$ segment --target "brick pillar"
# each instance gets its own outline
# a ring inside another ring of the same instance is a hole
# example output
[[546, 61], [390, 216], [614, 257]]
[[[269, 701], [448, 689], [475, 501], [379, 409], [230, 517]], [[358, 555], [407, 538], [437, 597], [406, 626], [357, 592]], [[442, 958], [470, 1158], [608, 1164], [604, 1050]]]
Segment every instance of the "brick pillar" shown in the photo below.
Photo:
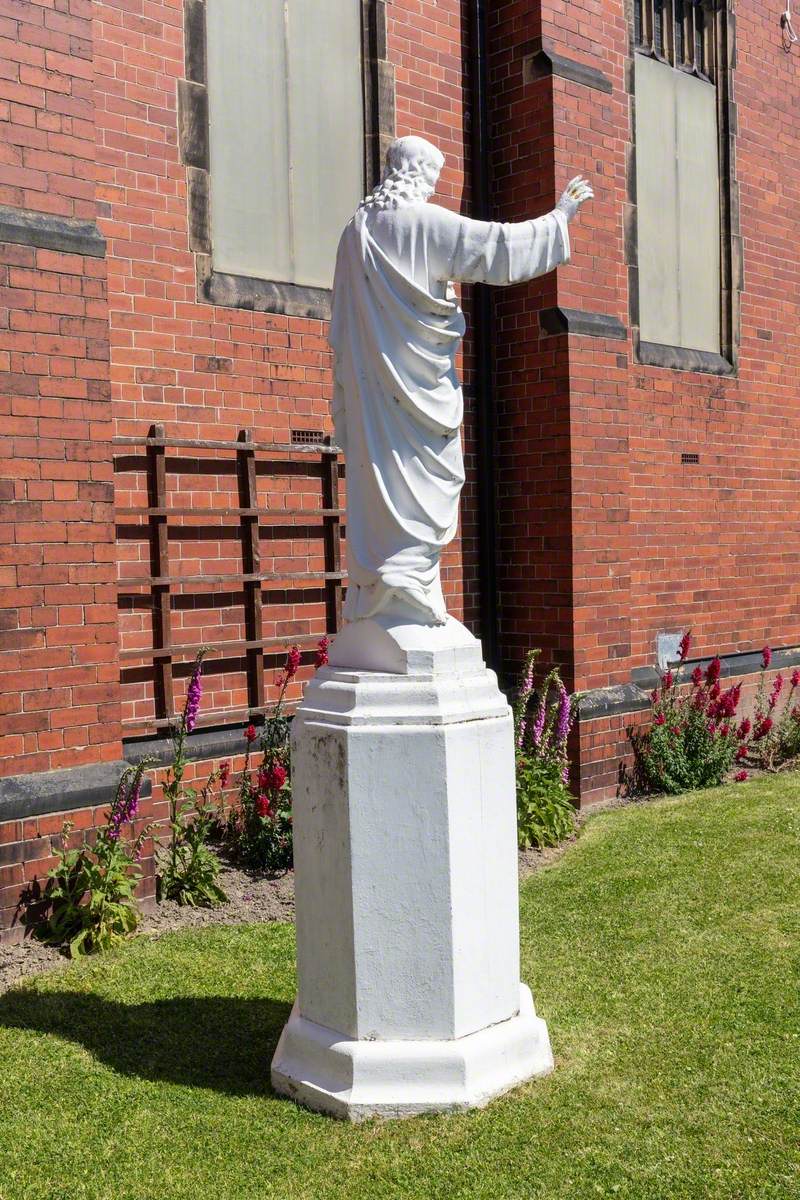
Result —
[[[569, 679], [572, 675], [572, 564], [571, 541], [569, 370], [567, 337], [546, 335], [540, 325], [540, 312], [557, 304], [557, 276], [552, 273], [537, 280], [497, 291], [495, 298], [497, 429], [497, 480], [499, 640], [503, 673], [507, 682], [515, 679], [528, 649], [536, 646], [543, 650], [543, 663], [560, 665]], [[549, 212], [555, 202], [553, 89], [551, 80], [528, 81], [523, 73], [526, 58], [541, 32], [540, 0], [510, 0], [495, 6], [490, 14], [492, 165], [494, 218], [517, 222]]]
[[[596, 197], [571, 227], [572, 262], [553, 275], [502, 293], [496, 301], [499, 414], [499, 570], [502, 653], [508, 679], [515, 675], [527, 649], [536, 645], [544, 651], [543, 663], [558, 663], [568, 683], [580, 690], [607, 689], [630, 679], [631, 607], [627, 291], [621, 215], [625, 201], [628, 102], [622, 74], [628, 39], [621, 4], [607, 2], [599, 20], [596, 0], [511, 0], [495, 7], [491, 31], [495, 200], [497, 217], [516, 221], [548, 212], [572, 175], [583, 173], [595, 183]], [[579, 756], [581, 797], [593, 790], [593, 734], [586, 733]]]

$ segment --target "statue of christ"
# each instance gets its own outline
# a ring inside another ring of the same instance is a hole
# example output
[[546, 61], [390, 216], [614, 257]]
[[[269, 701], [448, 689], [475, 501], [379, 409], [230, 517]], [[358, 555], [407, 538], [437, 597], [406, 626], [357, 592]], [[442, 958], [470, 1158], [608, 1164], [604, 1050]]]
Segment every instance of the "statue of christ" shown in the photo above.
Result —
[[382, 183], [363, 201], [343, 232], [337, 254], [330, 339], [335, 355], [334, 419], [336, 440], [345, 452], [347, 468], [347, 551], [349, 580], [344, 615], [348, 622], [384, 613], [422, 624], [444, 624], [447, 615], [440, 580], [440, 552], [455, 536], [464, 471], [460, 432], [464, 402], [454, 363], [466, 326], [452, 286], [453, 281], [507, 285], [535, 278], [570, 260], [568, 224], [593, 191], [580, 176], [572, 180], [553, 211], [540, 218], [513, 224], [471, 220], [429, 202], [445, 160], [437, 148], [421, 137], [403, 137], [390, 144]]

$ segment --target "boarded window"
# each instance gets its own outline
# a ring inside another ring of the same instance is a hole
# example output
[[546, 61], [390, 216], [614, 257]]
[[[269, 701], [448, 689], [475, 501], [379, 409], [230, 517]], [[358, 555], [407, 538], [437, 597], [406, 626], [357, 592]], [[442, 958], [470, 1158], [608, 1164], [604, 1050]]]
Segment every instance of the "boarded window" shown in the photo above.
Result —
[[217, 271], [278, 282], [330, 288], [338, 239], [363, 193], [364, 130], [362, 122], [361, 0], [208, 0], [207, 21], [210, 160], [210, 217], [213, 267]]
[[638, 53], [635, 65], [635, 112], [639, 306], [639, 328], [642, 341], [720, 354], [720, 206], [716, 88], [707, 78]]

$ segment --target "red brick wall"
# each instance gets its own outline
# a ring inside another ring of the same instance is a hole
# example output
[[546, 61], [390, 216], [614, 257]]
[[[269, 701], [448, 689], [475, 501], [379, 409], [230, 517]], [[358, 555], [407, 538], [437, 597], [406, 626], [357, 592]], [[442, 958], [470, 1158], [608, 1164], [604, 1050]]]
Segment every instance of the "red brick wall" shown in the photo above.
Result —
[[[0, 775], [36, 771], [120, 757], [111, 459], [106, 274], [103, 259], [14, 244], [0, 244], [0, 455], [3, 460], [0, 517]], [[85, 222], [95, 216], [92, 7], [88, 0], [70, 0], [59, 5], [0, 0], [0, 204]]]
[[[737, 173], [740, 187], [745, 266], [739, 375], [731, 379], [635, 364], [629, 345], [570, 338], [570, 379], [573, 443], [574, 620], [577, 686], [596, 687], [626, 679], [630, 668], [652, 663], [659, 630], [693, 628], [697, 653], [728, 652], [800, 642], [795, 544], [800, 508], [796, 465], [800, 295], [798, 287], [799, 256], [790, 230], [800, 170], [795, 164], [800, 136], [791, 108], [798, 75], [797, 57], [782, 52], [778, 24], [753, 0], [736, 4], [738, 53], [733, 95], [738, 104]], [[574, 167], [593, 177], [598, 197], [581, 218], [573, 267], [559, 275], [559, 302], [575, 307], [604, 311], [627, 321], [627, 290], [622, 241], [626, 143], [630, 140], [629, 106], [623, 75], [628, 35], [620, 3], [548, 3], [551, 35], [562, 52], [601, 67], [615, 85], [611, 98], [557, 79], [555, 121], [557, 168], [566, 177]], [[680, 466], [681, 451], [699, 453], [699, 466]], [[617, 368], [617, 352], [628, 349], [629, 364]], [[780, 170], [773, 155], [780, 144]]]
[[[652, 660], [657, 631], [693, 627], [698, 654], [800, 642], [795, 546], [797, 523], [798, 256], [794, 242], [797, 54], [784, 55], [777, 23], [753, 0], [738, 2], [737, 157], [745, 256], [740, 367], [736, 380], [639, 366], [628, 341], [541, 335], [537, 314], [554, 303], [629, 320], [623, 229], [630, 108], [624, 77], [629, 35], [621, 0], [501, 0], [490, 12], [494, 200], [496, 216], [513, 220], [547, 211], [572, 172], [589, 174], [598, 194], [573, 228], [573, 262], [558, 274], [496, 295], [500, 621], [504, 665], [513, 672], [528, 646], [538, 643], [579, 688], [605, 688]], [[154, 420], [183, 436], [231, 438], [245, 425], [264, 438], [287, 439], [292, 427], [329, 429], [330, 364], [324, 323], [199, 304], [186, 215], [186, 172], [178, 152], [176, 85], [184, 71], [182, 4], [70, 0], [57, 8], [27, 0], [1, 0], [0, 203], [98, 223], [108, 240], [108, 308], [103, 260], [14, 245], [2, 249], [0, 450], [12, 466], [5, 476], [0, 573], [1, 772], [44, 769], [119, 755], [113, 557], [122, 577], [148, 574], [146, 541], [124, 533], [112, 547], [110, 432], [141, 435]], [[389, 5], [389, 54], [396, 71], [397, 131], [427, 133], [448, 155], [439, 199], [468, 211], [465, 140], [468, 131], [465, 8], [458, 0], [397, 0]], [[474, 441], [469, 413], [463, 535], [444, 560], [453, 611], [473, 621], [476, 613]], [[602, 69], [614, 86], [611, 96], [557, 77], [524, 83], [521, 63], [539, 36], [568, 58]], [[197, 641], [240, 636], [242, 612], [238, 596], [176, 609], [176, 628]], [[171, 542], [174, 569], [203, 570], [230, 557], [236, 541], [209, 523]], [[268, 616], [282, 636], [322, 628], [322, 596], [297, 592], [267, 599]], [[175, 496], [200, 505], [233, 498], [233, 474], [223, 469], [212, 477], [184, 462]], [[244, 703], [241, 663], [208, 671], [206, 703], [221, 707]], [[121, 608], [122, 645], [135, 648], [151, 636], [147, 593]], [[287, 532], [274, 541], [275, 554], [299, 566], [320, 562], [321, 540]], [[125, 716], [147, 716], [153, 688], [143, 673], [125, 670]], [[118, 504], [143, 502], [143, 475], [119, 475]], [[291, 489], [286, 478], [261, 481], [263, 497], [278, 500]], [[699, 466], [680, 466], [683, 450], [700, 454]]]
[[[783, 52], [777, 14], [755, 0], [740, 0], [736, 6], [738, 54], [734, 91], [738, 106], [737, 169], [740, 190], [745, 286], [743, 294], [739, 379], [723, 380], [632, 366], [630, 376], [632, 525], [630, 536], [632, 571], [632, 654], [635, 665], [650, 659], [656, 630], [692, 626], [701, 652], [758, 649], [765, 642], [780, 646], [800, 643], [800, 577], [797, 570], [797, 539], [800, 522], [797, 452], [800, 418], [797, 401], [800, 378], [800, 256], [795, 235], [800, 171], [800, 133], [794, 109], [800, 74], [800, 58]], [[700, 453], [700, 466], [679, 466], [682, 450]]]
[[[127, 2], [95, 4], [97, 162], [99, 170], [100, 225], [108, 240], [109, 303], [114, 430], [121, 435], [144, 435], [152, 422], [162, 422], [171, 436], [232, 439], [243, 426], [252, 429], [257, 440], [289, 441], [292, 428], [330, 430], [331, 368], [326, 322], [214, 306], [198, 301], [194, 257], [189, 248], [185, 167], [179, 159], [175, 83], [184, 75], [183, 6], [179, 0], [142, 5]], [[390, 4], [389, 55], [396, 68], [397, 133], [420, 132], [436, 140], [448, 158], [440, 190], [442, 202], [458, 208], [464, 187], [464, 106], [460, 0]], [[172, 573], [238, 569], [238, 527], [199, 519], [189, 533], [173, 535], [170, 546]], [[234, 591], [215, 600], [209, 587], [205, 596], [174, 611], [175, 640], [219, 642], [243, 637], [242, 596]], [[318, 586], [282, 592], [264, 591], [265, 634], [291, 636], [324, 629], [324, 598]], [[233, 456], [216, 453], [217, 475], [186, 466], [180, 478], [171, 477], [171, 502], [182, 505], [237, 504]], [[267, 551], [295, 571], [323, 569], [321, 526], [303, 531], [284, 530]], [[247, 704], [242, 660], [208, 666], [205, 704], [214, 710]], [[148, 589], [140, 589], [137, 597], [121, 597], [121, 645], [126, 649], [151, 644], [151, 610]], [[127, 518], [118, 543], [120, 580], [149, 575], [149, 553], [145, 531]], [[141, 719], [153, 713], [153, 683], [141, 669], [123, 668], [124, 717]], [[463, 612], [464, 594], [461, 546], [457, 542], [447, 555], [443, 574], [455, 613]], [[259, 477], [260, 501], [280, 506], [285, 495], [297, 501], [298, 479]], [[118, 505], [146, 504], [145, 475], [127, 472], [117, 477]], [[304, 484], [308, 504], [319, 496], [319, 483]], [[209, 359], [222, 360], [220, 369], [210, 369]]]

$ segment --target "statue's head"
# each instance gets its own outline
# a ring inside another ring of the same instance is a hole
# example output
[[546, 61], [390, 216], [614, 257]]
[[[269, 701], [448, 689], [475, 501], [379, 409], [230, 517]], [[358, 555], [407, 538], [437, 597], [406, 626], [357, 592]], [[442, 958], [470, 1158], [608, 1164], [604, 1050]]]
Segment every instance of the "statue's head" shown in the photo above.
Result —
[[444, 161], [444, 156], [432, 143], [418, 136], [405, 136], [394, 140], [388, 148], [381, 184], [362, 202], [362, 207], [386, 208], [427, 201], [434, 192]]

